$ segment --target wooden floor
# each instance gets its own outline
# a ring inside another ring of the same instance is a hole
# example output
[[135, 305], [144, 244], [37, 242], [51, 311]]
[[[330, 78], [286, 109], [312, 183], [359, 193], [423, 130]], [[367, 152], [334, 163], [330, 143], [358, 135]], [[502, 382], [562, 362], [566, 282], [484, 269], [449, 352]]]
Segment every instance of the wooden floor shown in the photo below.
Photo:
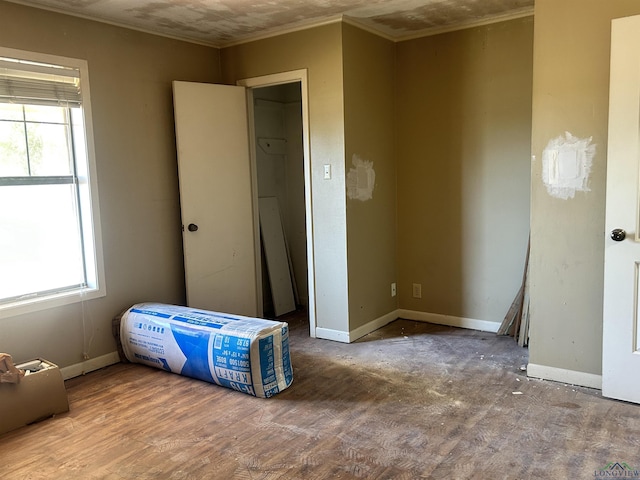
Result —
[[217, 386], [139, 365], [118, 364], [66, 382], [72, 411], [0, 436], [0, 479], [26, 479], [193, 480], [210, 479], [593, 479], [610, 461], [640, 467], [640, 407], [602, 398], [598, 391], [528, 378], [521, 368], [527, 361], [527, 353], [510, 338], [485, 333], [399, 320], [351, 345], [309, 338], [303, 318], [289, 318], [294, 381], [290, 388], [270, 399], [259, 399]]

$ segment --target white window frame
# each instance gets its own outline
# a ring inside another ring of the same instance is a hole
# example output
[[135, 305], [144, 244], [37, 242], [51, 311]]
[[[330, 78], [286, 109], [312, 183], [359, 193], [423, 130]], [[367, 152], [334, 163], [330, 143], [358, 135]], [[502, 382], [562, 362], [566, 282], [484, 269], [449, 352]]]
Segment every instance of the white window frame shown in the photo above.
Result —
[[[0, 47], [0, 56], [75, 68], [80, 72], [82, 103], [81, 109], [84, 122], [84, 130], [86, 145], [86, 162], [77, 162], [82, 216], [82, 234], [85, 239], [85, 261], [87, 265], [87, 286], [61, 292], [0, 304], [0, 319], [62, 306], [106, 296], [106, 289], [104, 267], [98, 190], [89, 82], [88, 64], [85, 60]], [[87, 240], [92, 240], [92, 246]], [[86, 171], [81, 170], [86, 167]]]

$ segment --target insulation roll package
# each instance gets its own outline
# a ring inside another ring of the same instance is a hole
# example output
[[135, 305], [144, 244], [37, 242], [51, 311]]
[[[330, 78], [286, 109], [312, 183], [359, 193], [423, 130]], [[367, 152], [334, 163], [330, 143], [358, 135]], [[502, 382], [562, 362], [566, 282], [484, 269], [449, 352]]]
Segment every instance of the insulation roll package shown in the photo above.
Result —
[[290, 360], [288, 327], [287, 323], [159, 303], [142, 303], [134, 305], [122, 314], [120, 325], [120, 339], [125, 356], [130, 362], [143, 364], [212, 383], [258, 397], [268, 398], [287, 388], [293, 381], [293, 371]]

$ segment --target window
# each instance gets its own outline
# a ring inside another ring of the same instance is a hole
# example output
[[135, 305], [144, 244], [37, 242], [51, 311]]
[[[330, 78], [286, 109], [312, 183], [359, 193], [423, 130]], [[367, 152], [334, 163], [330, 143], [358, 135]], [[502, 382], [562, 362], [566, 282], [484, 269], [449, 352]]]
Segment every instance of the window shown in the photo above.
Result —
[[105, 295], [99, 232], [97, 194], [92, 145], [87, 64], [83, 61], [0, 48], [0, 316], [9, 316]]

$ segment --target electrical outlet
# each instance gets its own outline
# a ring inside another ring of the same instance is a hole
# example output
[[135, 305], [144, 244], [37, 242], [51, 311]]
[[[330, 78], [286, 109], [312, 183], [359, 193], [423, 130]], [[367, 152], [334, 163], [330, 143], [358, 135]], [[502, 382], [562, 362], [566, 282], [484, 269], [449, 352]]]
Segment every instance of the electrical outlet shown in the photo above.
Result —
[[422, 297], [421, 292], [421, 284], [417, 284], [415, 283], [411, 286], [413, 286], [413, 297], [416, 298], [420, 298]]
[[396, 283], [394, 282], [392, 283], [391, 284], [391, 296], [394, 297], [396, 296]]

